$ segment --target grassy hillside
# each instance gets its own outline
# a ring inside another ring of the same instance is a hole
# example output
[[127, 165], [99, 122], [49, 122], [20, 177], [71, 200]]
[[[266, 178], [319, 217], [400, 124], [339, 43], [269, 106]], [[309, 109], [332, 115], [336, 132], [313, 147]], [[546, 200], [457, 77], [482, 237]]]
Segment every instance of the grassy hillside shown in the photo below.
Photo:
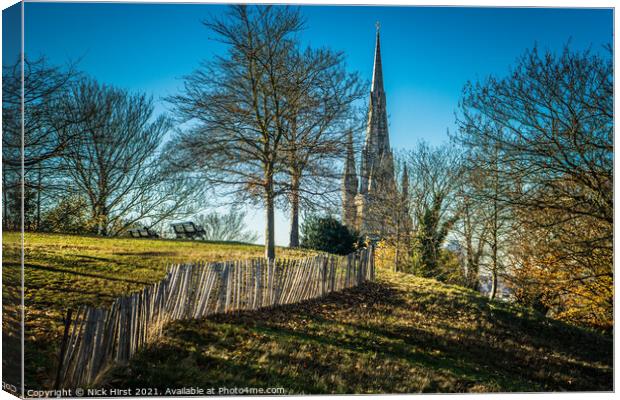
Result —
[[145, 350], [126, 367], [118, 368], [106, 377], [101, 385], [112, 387], [157, 387], [162, 390], [187, 386], [202, 387], [283, 387], [287, 393], [364, 393], [612, 390], [612, 342], [610, 338], [545, 319], [538, 315], [503, 303], [491, 302], [472, 291], [428, 280], [381, 270], [378, 281], [346, 292], [333, 294], [324, 299], [269, 310], [214, 317], [206, 320], [178, 322], [170, 326], [160, 342]]
[[[199, 261], [221, 261], [263, 256], [263, 246], [240, 243], [214, 242], [203, 242], [184, 240], [110, 238], [70, 235], [27, 233], [25, 237], [25, 261], [26, 303], [35, 306], [62, 308], [83, 304], [101, 305], [110, 302], [119, 295], [138, 290], [148, 284], [160, 280], [164, 276], [166, 264]], [[19, 278], [19, 234], [10, 232], [3, 235], [3, 263], [6, 279], [13, 281]], [[303, 252], [279, 249], [279, 256], [299, 257]]]
[[[164, 276], [166, 267], [171, 263], [231, 260], [263, 256], [263, 246], [239, 243], [204, 242], [156, 239], [107, 238], [71, 235], [27, 233], [25, 237], [25, 270], [26, 340], [27, 382], [33, 385], [48, 385], [62, 330], [62, 318], [67, 308], [86, 304], [99, 306], [108, 304], [118, 296], [139, 290], [148, 284], [156, 282]], [[16, 308], [11, 306], [9, 299], [19, 302], [20, 263], [20, 233], [4, 232], [3, 237], [3, 295], [5, 300], [3, 306], [4, 317], [8, 321], [19, 318]], [[279, 249], [278, 256], [299, 257], [304, 252]]]

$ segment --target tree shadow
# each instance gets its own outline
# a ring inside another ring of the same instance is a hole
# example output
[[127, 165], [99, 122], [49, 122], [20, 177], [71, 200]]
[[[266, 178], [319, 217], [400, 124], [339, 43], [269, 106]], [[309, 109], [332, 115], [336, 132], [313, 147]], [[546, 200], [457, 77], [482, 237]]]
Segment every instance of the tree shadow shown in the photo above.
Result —
[[129, 284], [144, 285], [144, 286], [153, 282], [134, 280], [126, 278], [121, 278], [78, 271], [48, 266], [32, 264], [24, 264], [24, 267], [33, 269], [44, 270], [50, 272], [60, 273], [93, 278], [110, 281], [129, 283]]
[[[212, 386], [241, 385], [282, 386], [296, 393], [359, 393], [500, 391], [612, 390], [613, 372], [606, 347], [592, 354], [588, 349], [607, 342], [598, 335], [571, 329], [566, 332], [577, 332], [561, 338], [545, 336], [564, 332], [563, 326], [534, 315], [519, 316], [478, 296], [465, 292], [450, 296], [429, 296], [425, 293], [408, 293], [385, 282], [369, 282], [359, 287], [331, 294], [323, 298], [285, 306], [213, 316], [205, 320], [179, 321], [170, 325], [161, 341], [143, 351], [127, 366], [115, 370], [104, 384], [110, 386], [160, 383], [161, 388], [202, 382]], [[459, 312], [471, 319], [470, 324], [456, 323]]]
[[144, 252], [114, 252], [113, 255], [120, 256], [143, 257], [170, 257], [175, 256], [179, 253], [172, 251], [146, 251]]

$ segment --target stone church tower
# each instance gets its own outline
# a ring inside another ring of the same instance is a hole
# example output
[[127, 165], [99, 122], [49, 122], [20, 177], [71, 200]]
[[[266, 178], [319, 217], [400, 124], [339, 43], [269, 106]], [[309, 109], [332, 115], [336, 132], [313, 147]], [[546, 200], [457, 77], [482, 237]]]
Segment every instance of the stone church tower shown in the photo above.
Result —
[[396, 204], [390, 204], [400, 197], [395, 184], [394, 162], [389, 140], [386, 104], [386, 96], [384, 92], [379, 29], [377, 24], [376, 42], [372, 82], [365, 142], [361, 155], [361, 166], [359, 174], [359, 183], [356, 174], [355, 157], [353, 153], [352, 137], [349, 141], [343, 181], [343, 220], [344, 224], [369, 237], [380, 237], [386, 234], [387, 227], [398, 215], [403, 210], [396, 210]]

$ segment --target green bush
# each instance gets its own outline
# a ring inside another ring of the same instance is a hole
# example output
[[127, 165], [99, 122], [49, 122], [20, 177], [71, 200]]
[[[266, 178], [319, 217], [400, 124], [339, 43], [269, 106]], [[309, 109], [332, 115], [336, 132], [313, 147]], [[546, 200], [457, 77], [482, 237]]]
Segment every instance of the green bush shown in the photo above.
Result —
[[358, 234], [350, 230], [339, 221], [331, 217], [319, 217], [313, 216], [306, 219], [302, 225], [301, 230], [301, 247], [343, 255], [353, 252], [361, 244], [360, 239]]

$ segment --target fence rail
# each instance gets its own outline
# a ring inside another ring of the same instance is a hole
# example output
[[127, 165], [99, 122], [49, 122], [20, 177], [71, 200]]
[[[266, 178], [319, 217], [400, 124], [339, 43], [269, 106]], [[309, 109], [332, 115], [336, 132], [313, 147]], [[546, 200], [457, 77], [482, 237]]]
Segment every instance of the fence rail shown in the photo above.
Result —
[[91, 385], [112, 365], [128, 361], [138, 350], [161, 335], [164, 326], [173, 320], [199, 318], [215, 314], [255, 309], [298, 302], [323, 296], [329, 293], [358, 285], [365, 281], [375, 279], [373, 246], [345, 256], [321, 255], [300, 259], [253, 259], [230, 262], [212, 263], [180, 264], [170, 266], [163, 280], [136, 293], [118, 298], [107, 308], [83, 307], [67, 314], [56, 383], [56, 388], [67, 388]]

